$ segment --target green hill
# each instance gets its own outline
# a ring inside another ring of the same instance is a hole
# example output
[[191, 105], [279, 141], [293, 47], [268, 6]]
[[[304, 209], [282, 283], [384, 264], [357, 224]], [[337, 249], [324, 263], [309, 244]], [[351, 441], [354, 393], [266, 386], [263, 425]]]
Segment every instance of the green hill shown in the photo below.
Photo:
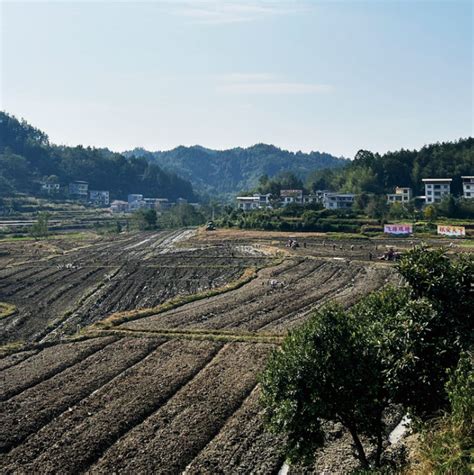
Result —
[[65, 185], [74, 180], [88, 180], [90, 189], [109, 190], [112, 199], [125, 198], [128, 193], [141, 193], [147, 196], [174, 199], [181, 197], [193, 201], [197, 198], [189, 181], [182, 179], [173, 172], [165, 171], [145, 158], [128, 158], [120, 154], [94, 148], [56, 146], [50, 143], [47, 135], [26, 122], [4, 112], [0, 112], [0, 196], [9, 196], [19, 193], [39, 195], [42, 181], [47, 180]]
[[125, 156], [145, 157], [167, 170], [172, 171], [189, 180], [197, 190], [211, 194], [226, 195], [232, 195], [243, 190], [253, 189], [257, 186], [259, 177], [263, 175], [273, 176], [285, 171], [290, 171], [300, 178], [304, 178], [311, 172], [315, 170], [342, 167], [349, 161], [324, 153], [317, 152], [305, 153], [299, 152], [295, 153], [280, 149], [272, 145], [258, 144], [248, 148], [237, 148], [221, 151], [209, 149], [199, 146], [187, 147], [181, 146], [169, 151], [150, 152], [139, 148], [124, 153]]
[[474, 138], [470, 137], [451, 142], [446, 142], [427, 145], [418, 150], [401, 150], [393, 152], [388, 152], [382, 155], [361, 149], [352, 161], [342, 170], [333, 170], [312, 173], [308, 178], [307, 184], [309, 189], [332, 189], [350, 192], [384, 193], [393, 191], [396, 186], [412, 187], [416, 194], [425, 194], [421, 178], [453, 178], [451, 191], [456, 195], [462, 194], [462, 186], [461, 175], [474, 175]]

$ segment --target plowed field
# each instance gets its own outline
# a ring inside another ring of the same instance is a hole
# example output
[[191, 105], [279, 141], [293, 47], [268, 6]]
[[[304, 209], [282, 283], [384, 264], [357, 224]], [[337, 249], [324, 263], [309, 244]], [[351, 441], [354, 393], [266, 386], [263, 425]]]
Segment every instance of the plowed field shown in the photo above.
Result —
[[[368, 250], [383, 245], [367, 242], [359, 249], [351, 242], [338, 241], [337, 247], [323, 237], [306, 236], [307, 247], [289, 251], [284, 246], [285, 236], [242, 237], [239, 233], [201, 235], [190, 231], [124, 235], [114, 239], [89, 242], [57, 252], [36, 254], [27, 251], [0, 270], [0, 301], [16, 305], [16, 313], [0, 321], [2, 343], [22, 342], [22, 348], [0, 358], [0, 473], [168, 473], [278, 473], [284, 462], [281, 436], [265, 432], [261, 416], [258, 379], [270, 352], [276, 349], [287, 331], [302, 323], [320, 305], [335, 300], [348, 307], [370, 291], [399, 281], [392, 264], [369, 260]], [[337, 456], [339, 439], [346, 445], [345, 436], [339, 429], [328, 450]], [[338, 465], [328, 466], [326, 451], [319, 467], [337, 472]]]

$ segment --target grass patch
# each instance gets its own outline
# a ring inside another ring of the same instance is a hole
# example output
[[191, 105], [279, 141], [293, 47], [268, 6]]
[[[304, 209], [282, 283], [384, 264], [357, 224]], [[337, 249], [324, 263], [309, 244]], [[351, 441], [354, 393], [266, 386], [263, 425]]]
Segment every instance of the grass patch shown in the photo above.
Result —
[[468, 239], [466, 240], [456, 240], [455, 243], [458, 246], [465, 247], [474, 248], [474, 239]]
[[16, 352], [20, 351], [24, 349], [26, 345], [24, 341], [19, 340], [17, 341], [12, 342], [2, 345], [0, 345], [0, 357], [3, 357]]
[[16, 306], [12, 304], [9, 304], [4, 302], [0, 302], [0, 319], [8, 317], [14, 314], [17, 310]]
[[369, 238], [368, 236], [361, 234], [357, 233], [333, 232], [328, 232], [324, 233], [328, 238], [335, 239], [342, 239], [346, 240], [349, 239], [368, 240]]
[[100, 334], [112, 335], [121, 334], [125, 334], [129, 336], [144, 337], [156, 337], [175, 338], [195, 340], [208, 340], [222, 342], [248, 342], [274, 344], [281, 344], [285, 335], [269, 334], [262, 334], [245, 332], [239, 333], [234, 333], [230, 331], [206, 330], [154, 329], [152, 330], [123, 328], [114, 328], [110, 330], [102, 330]]
[[90, 232], [78, 232], [55, 234], [50, 232], [48, 236], [43, 238], [35, 238], [31, 236], [0, 236], [0, 240], [3, 242], [31, 241], [37, 241], [60, 240], [72, 240], [70, 239], [79, 240], [84, 240], [94, 238], [98, 236], [94, 233]]

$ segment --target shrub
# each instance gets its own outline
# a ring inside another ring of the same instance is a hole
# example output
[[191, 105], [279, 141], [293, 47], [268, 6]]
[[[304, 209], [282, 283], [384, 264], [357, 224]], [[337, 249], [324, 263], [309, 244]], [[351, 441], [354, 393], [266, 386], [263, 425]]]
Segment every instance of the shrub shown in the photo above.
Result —
[[421, 441], [420, 454], [421, 464], [420, 471], [428, 473], [466, 474], [471, 473], [474, 467], [474, 456], [472, 451], [474, 446], [474, 438], [472, 430], [474, 422], [474, 372], [473, 355], [466, 352], [462, 356], [455, 371], [450, 371], [450, 378], [446, 386], [447, 394], [449, 399], [451, 411], [442, 417], [431, 420], [425, 425], [421, 433]]
[[273, 352], [262, 378], [262, 401], [265, 407], [265, 416], [270, 429], [287, 434], [286, 453], [290, 461], [312, 462], [315, 448], [325, 443], [321, 422], [328, 419], [341, 422], [351, 434], [358, 457], [363, 467], [368, 467], [369, 463], [360, 439], [363, 434], [378, 444], [376, 466], [380, 461], [383, 430], [382, 413], [388, 402], [388, 394], [384, 385], [376, 347], [368, 341], [365, 326], [356, 318], [337, 306], [329, 306], [317, 312], [305, 325], [286, 337], [281, 349]]

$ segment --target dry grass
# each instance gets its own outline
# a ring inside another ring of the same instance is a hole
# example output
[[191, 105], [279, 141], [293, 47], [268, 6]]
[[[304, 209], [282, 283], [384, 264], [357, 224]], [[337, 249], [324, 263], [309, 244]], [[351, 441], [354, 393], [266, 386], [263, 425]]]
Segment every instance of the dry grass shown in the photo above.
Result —
[[15, 305], [3, 302], [0, 302], [0, 318], [5, 318], [12, 315], [16, 313], [17, 309]]
[[257, 277], [258, 270], [256, 267], [246, 268], [240, 278], [223, 286], [210, 290], [195, 294], [176, 297], [158, 306], [145, 309], [122, 312], [118, 312], [110, 315], [103, 320], [88, 327], [92, 331], [100, 329], [108, 329], [126, 322], [166, 312], [178, 307], [194, 301], [212, 297], [230, 291], [235, 290], [248, 283], [252, 280]]

